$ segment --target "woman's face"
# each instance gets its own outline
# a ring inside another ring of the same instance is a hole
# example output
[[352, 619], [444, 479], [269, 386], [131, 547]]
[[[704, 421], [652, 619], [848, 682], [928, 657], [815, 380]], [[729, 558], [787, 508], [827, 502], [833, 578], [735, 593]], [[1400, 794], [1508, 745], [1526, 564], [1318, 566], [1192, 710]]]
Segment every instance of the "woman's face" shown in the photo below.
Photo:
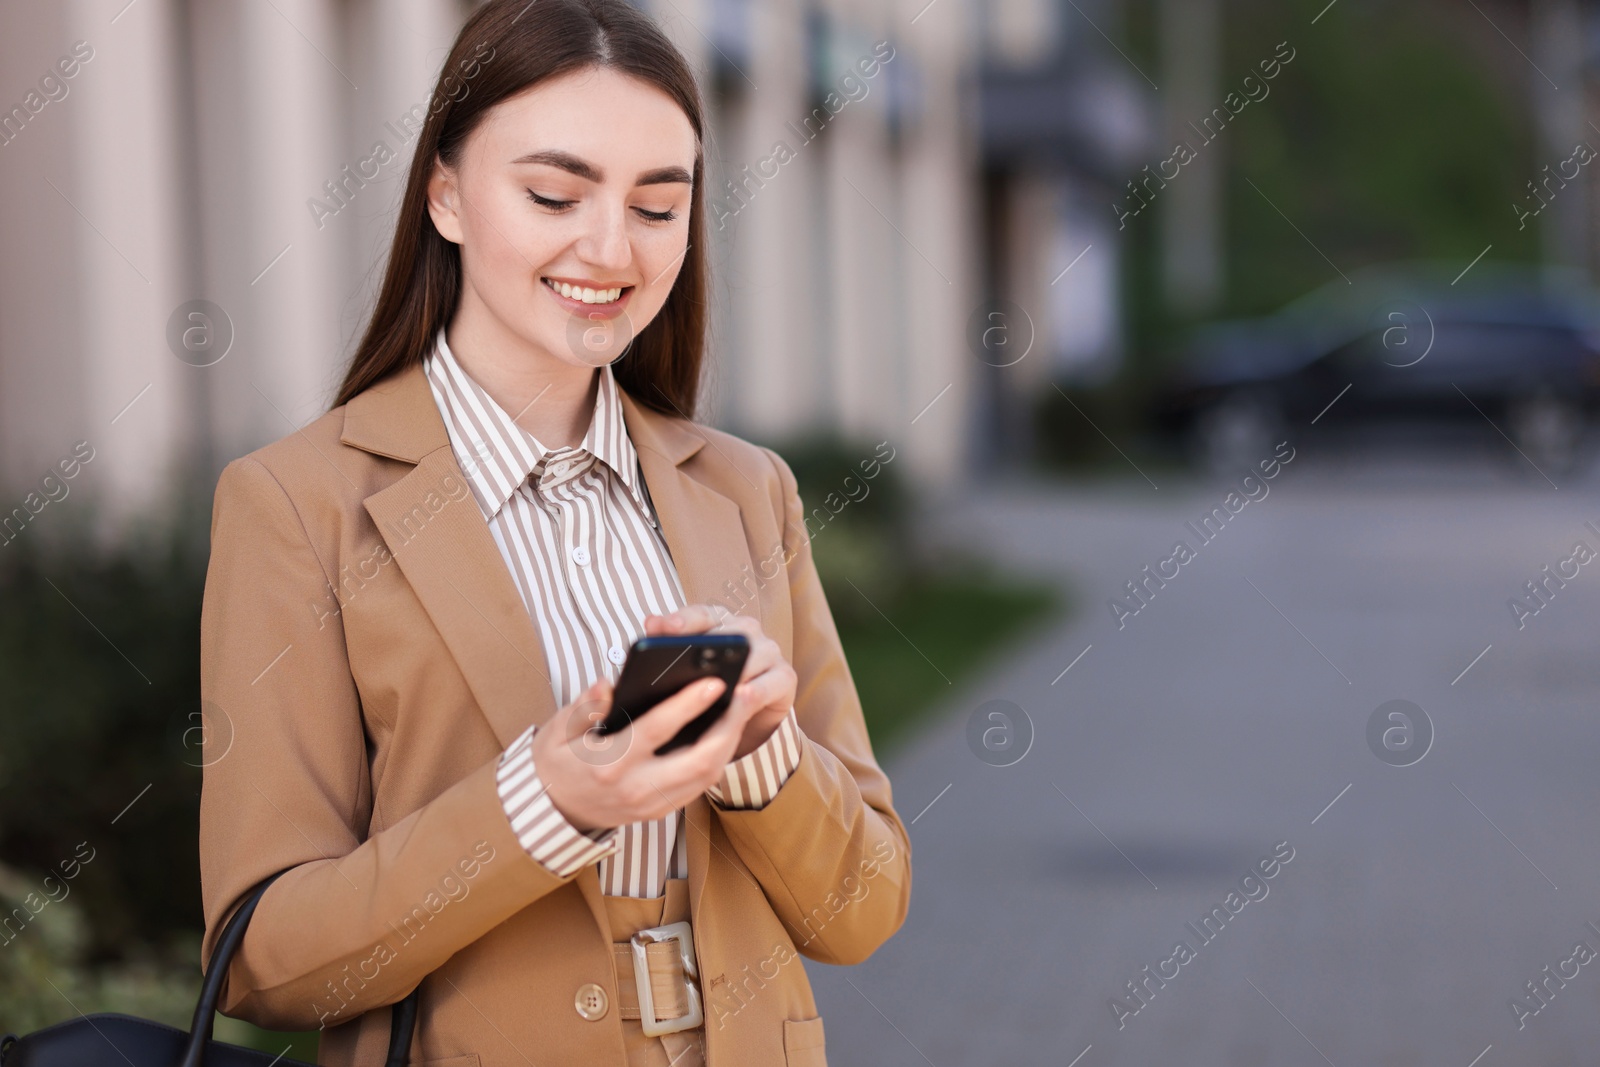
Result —
[[462, 312], [489, 316], [480, 326], [569, 364], [596, 367], [612, 361], [663, 307], [686, 253], [696, 141], [688, 118], [668, 95], [647, 83], [606, 68], [591, 67], [549, 79], [492, 107], [466, 140], [456, 169], [438, 165], [429, 186], [429, 212], [442, 235], [460, 246], [463, 274]]

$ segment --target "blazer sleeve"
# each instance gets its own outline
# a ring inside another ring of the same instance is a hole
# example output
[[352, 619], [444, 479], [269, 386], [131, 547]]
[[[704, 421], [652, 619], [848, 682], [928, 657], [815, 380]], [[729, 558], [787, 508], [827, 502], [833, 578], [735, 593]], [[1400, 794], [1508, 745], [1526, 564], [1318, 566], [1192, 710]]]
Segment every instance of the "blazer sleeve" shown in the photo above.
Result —
[[855, 964], [864, 960], [904, 924], [910, 897], [910, 849], [907, 831], [892, 806], [890, 782], [874, 758], [858, 695], [815, 566], [796, 480], [783, 458], [763, 448], [775, 466], [783, 495], [783, 554], [793, 613], [792, 664], [798, 676], [795, 710], [803, 745], [798, 765], [767, 805], [757, 809], [714, 808], [718, 820], [738, 853], [791, 933], [801, 954], [828, 964]]
[[[220, 1007], [225, 1013], [276, 1029], [317, 1029], [401, 999], [449, 957], [566, 880], [531, 858], [515, 836], [498, 795], [495, 757], [392, 826], [370, 834], [373, 794], [360, 701], [347, 657], [342, 624], [310, 606], [326, 604], [331, 584], [291, 498], [262, 462], [248, 456], [225, 467], [216, 490], [201, 626], [201, 691], [208, 716], [199, 827], [199, 854], [206, 928], [200, 959], [208, 966], [222, 927], [254, 885], [275, 872], [285, 872], [264, 894], [227, 976]], [[427, 936], [403, 941], [407, 920], [426, 922]]]

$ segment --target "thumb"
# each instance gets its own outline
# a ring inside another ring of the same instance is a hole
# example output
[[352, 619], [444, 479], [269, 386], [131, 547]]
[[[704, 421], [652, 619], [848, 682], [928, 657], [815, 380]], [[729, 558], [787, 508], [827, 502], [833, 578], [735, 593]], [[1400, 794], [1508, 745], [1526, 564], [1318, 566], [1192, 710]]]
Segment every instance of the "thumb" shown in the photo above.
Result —
[[575, 711], [582, 718], [585, 728], [596, 727], [604, 720], [610, 710], [615, 687], [603, 676], [596, 679], [580, 697]]
[[549, 722], [549, 726], [556, 728], [570, 740], [572, 736], [583, 732], [595, 725], [603, 718], [610, 705], [609, 687], [604, 679], [598, 679], [566, 705], [558, 709]]

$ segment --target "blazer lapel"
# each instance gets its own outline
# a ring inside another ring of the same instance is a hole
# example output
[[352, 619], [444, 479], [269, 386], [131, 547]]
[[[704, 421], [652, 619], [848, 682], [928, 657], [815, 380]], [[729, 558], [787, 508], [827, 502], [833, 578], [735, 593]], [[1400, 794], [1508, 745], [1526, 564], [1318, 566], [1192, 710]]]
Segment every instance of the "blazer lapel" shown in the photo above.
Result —
[[[499, 741], [506, 747], [531, 724], [545, 722], [556, 709], [542, 640], [515, 586], [455, 458], [420, 363], [361, 393], [348, 403], [342, 443], [413, 464], [412, 470], [363, 502], [390, 551], [442, 637]], [[724, 493], [688, 475], [682, 465], [704, 446], [717, 447], [695, 425], [645, 408], [623, 390], [624, 419], [656, 514], [688, 603], [741, 603], [745, 596], [735, 593], [754, 573], [739, 504]], [[710, 806], [703, 796], [687, 806], [690, 905], [697, 920], [710, 849]], [[607, 925], [598, 880], [591, 867], [576, 879], [604, 929]]]
[[413, 469], [363, 502], [398, 566], [434, 623], [501, 745], [508, 746], [532, 723], [542, 723], [556, 710], [542, 643], [450, 448], [448, 435], [421, 365], [415, 364], [358, 394], [347, 404], [342, 443], [413, 464]]
[[503, 748], [509, 745], [532, 723], [544, 723], [557, 709], [542, 641], [448, 445], [426, 454], [411, 472], [364, 502], [397, 563], [438, 630]]

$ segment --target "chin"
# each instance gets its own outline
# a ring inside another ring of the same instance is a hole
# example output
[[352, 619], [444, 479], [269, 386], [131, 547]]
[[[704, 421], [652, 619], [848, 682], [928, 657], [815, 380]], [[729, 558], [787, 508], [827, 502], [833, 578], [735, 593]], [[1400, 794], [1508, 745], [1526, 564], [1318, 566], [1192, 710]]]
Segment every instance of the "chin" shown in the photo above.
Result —
[[555, 333], [548, 350], [569, 361], [598, 368], [614, 361], [621, 356], [637, 332], [628, 316], [607, 320], [586, 320], [574, 315], [568, 316]]

